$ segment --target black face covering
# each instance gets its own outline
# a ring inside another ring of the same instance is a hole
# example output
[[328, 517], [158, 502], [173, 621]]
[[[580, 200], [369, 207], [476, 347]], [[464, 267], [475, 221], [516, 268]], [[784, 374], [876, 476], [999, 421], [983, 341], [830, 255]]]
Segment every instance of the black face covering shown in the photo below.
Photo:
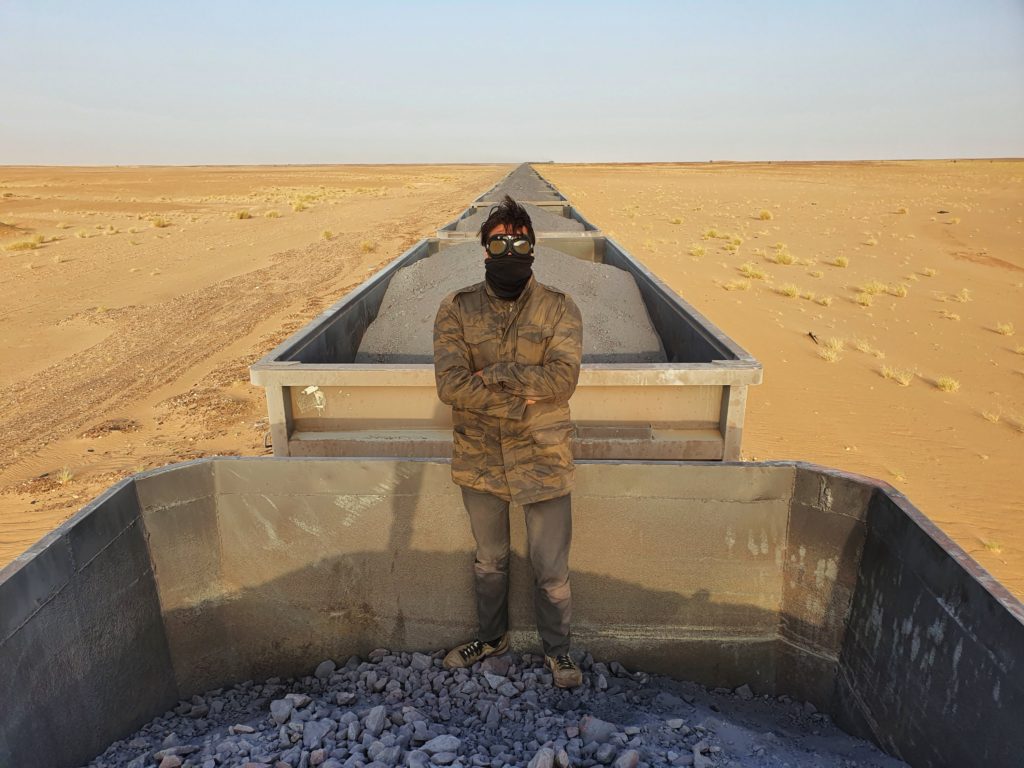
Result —
[[527, 284], [532, 273], [532, 264], [535, 258], [531, 255], [524, 256], [513, 254], [508, 254], [498, 258], [485, 258], [485, 278], [495, 294], [504, 299], [517, 299]]

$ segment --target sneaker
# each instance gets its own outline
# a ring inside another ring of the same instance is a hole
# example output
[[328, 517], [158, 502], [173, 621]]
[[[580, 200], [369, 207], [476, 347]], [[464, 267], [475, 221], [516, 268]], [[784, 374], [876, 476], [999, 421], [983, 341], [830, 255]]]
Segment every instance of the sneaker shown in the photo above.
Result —
[[507, 632], [501, 638], [495, 646], [476, 639], [456, 647], [445, 656], [443, 663], [445, 669], [469, 668], [474, 664], [489, 656], [494, 656], [506, 653], [510, 649]]
[[566, 654], [555, 657], [545, 656], [545, 663], [552, 673], [554, 685], [560, 688], [573, 688], [582, 684], [582, 673], [571, 656]]

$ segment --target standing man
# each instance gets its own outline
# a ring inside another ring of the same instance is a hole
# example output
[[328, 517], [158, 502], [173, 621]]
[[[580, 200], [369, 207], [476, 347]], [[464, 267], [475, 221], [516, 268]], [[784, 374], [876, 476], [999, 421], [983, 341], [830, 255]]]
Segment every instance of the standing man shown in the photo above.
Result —
[[570, 440], [573, 432], [568, 402], [577, 385], [582, 355], [582, 317], [570, 295], [536, 281], [532, 273], [535, 234], [528, 213], [507, 195], [481, 226], [485, 280], [450, 294], [440, 303], [433, 334], [436, 383], [440, 401], [452, 406], [453, 434], [452, 479], [460, 486], [476, 543], [474, 573], [479, 632], [477, 638], [453, 649], [444, 659], [446, 669], [461, 668], [508, 650], [509, 504], [514, 501], [524, 508], [533, 575], [536, 623], [555, 686], [570, 688], [581, 684], [582, 674], [570, 654], [571, 598], [568, 561], [571, 538], [571, 493], [575, 477]]

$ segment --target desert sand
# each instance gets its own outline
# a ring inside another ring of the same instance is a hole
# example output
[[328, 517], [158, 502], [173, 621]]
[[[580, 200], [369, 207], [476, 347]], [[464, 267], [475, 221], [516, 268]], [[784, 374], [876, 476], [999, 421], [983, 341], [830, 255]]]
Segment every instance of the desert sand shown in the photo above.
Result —
[[263, 391], [248, 384], [248, 366], [402, 251], [452, 219], [510, 169], [509, 166], [390, 166], [130, 168], [0, 168], [0, 521], [0, 565], [4, 565], [117, 480], [138, 471], [185, 459], [214, 455], [264, 455], [267, 429]]
[[963, 161], [751, 164], [545, 165], [535, 167], [594, 223], [638, 257], [659, 277], [763, 363], [764, 383], [750, 389], [742, 448], [744, 459], [799, 459], [882, 479], [896, 487], [1015, 594], [1024, 598], [1024, 244], [1024, 161]]
[[[859, 473], [891, 482], [1017, 595], [1024, 597], [1024, 492], [1018, 482], [1024, 449], [1024, 161], [536, 166], [578, 208], [763, 363], [766, 380], [750, 390], [743, 450], [746, 459], [800, 459]], [[0, 407], [0, 565], [6, 563], [116, 480], [143, 469], [209, 454], [267, 455], [263, 392], [248, 383], [248, 365], [414, 242], [451, 220], [512, 167], [495, 165], [157, 168], [0, 168]]]

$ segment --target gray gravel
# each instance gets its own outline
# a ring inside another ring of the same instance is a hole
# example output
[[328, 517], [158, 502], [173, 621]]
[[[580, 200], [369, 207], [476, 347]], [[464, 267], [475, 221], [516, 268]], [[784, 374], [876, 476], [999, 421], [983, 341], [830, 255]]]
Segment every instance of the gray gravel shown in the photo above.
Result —
[[429, 655], [376, 649], [364, 660], [354, 656], [339, 668], [327, 660], [309, 677], [243, 683], [194, 696], [103, 751], [86, 768], [210, 768], [244, 766], [251, 768], [392, 768], [396, 766], [490, 766], [651, 768], [655, 766], [837, 768], [860, 766], [897, 768], [906, 764], [885, 755], [872, 745], [843, 733], [809, 704], [753, 694], [745, 685], [733, 692], [630, 671], [615, 662], [596, 663], [588, 653], [583, 656], [584, 684], [571, 692], [554, 688], [539, 655], [511, 653], [476, 664], [471, 670], [445, 671], [441, 665], [444, 649]]
[[[584, 261], [549, 247], [538, 246], [535, 251], [534, 273], [538, 281], [568, 292], [580, 308], [584, 324], [584, 363], [665, 362], [666, 358], [660, 338], [655, 331], [632, 276], [617, 267]], [[453, 291], [484, 279], [484, 249], [476, 242], [465, 242], [446, 248], [399, 271], [391, 280], [376, 318], [365, 332], [355, 359], [355, 363], [433, 363], [433, 324], [440, 301]]]
[[[553, 213], [546, 209], [527, 203], [522, 203], [530, 217], [535, 233], [546, 232], [582, 232], [585, 226], [579, 221]], [[471, 215], [467, 216], [456, 223], [456, 231], [478, 233], [481, 226], [488, 216], [491, 210], [489, 206], [483, 206]]]

